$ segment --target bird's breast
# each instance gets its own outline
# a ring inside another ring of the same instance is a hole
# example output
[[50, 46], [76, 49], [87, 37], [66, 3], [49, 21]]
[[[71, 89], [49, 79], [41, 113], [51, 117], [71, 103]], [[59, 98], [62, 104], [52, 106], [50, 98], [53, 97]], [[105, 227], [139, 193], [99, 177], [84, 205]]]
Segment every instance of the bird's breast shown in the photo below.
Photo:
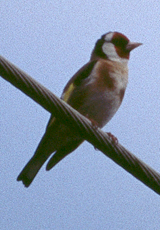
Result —
[[127, 63], [123, 63], [115, 62], [107, 60], [101, 60], [97, 62], [94, 69], [92, 73], [94, 75], [92, 76], [95, 81], [97, 88], [100, 88], [105, 91], [107, 89], [114, 90], [124, 88], [126, 88], [128, 80], [128, 68]]
[[122, 101], [127, 84], [128, 76], [128, 70], [126, 66], [121, 66], [118, 62], [116, 66], [116, 64], [109, 61], [99, 61], [92, 72], [89, 80], [87, 86], [86, 100], [82, 107], [80, 108], [79, 108], [81, 113], [91, 119], [96, 121], [100, 127], [102, 127], [111, 119], [118, 109]]

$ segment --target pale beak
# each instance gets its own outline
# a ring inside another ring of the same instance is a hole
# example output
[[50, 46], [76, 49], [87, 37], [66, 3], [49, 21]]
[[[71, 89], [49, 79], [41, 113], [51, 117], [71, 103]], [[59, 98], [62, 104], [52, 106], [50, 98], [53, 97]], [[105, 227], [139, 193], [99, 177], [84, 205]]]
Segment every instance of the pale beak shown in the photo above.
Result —
[[129, 41], [129, 42], [126, 47], [126, 50], [130, 51], [136, 48], [141, 45], [142, 45], [142, 43], [132, 42]]

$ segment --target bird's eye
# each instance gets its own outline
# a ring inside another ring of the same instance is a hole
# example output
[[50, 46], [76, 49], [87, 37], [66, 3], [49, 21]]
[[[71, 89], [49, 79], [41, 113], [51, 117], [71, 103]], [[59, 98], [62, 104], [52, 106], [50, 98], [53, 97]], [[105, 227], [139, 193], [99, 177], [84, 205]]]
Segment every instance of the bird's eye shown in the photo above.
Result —
[[125, 47], [127, 44], [128, 42], [129, 41], [121, 37], [116, 37], [112, 39], [112, 43], [117, 47]]

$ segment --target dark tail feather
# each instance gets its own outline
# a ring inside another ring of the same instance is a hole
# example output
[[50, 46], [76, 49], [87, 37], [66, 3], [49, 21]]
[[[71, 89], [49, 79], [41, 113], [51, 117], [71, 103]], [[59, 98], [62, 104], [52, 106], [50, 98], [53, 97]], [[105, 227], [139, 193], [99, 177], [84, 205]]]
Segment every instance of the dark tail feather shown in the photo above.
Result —
[[43, 136], [33, 156], [23, 169], [17, 178], [17, 181], [22, 181], [25, 186], [28, 187], [29, 187], [32, 182], [40, 169], [45, 162], [51, 154], [51, 153], [55, 151], [54, 145], [54, 141], [53, 141], [55, 136], [50, 132], [53, 130], [49, 129]]
[[46, 167], [47, 172], [48, 171], [52, 168], [60, 161], [70, 153], [65, 153], [67, 152], [62, 149], [61, 150], [58, 150], [51, 158], [48, 163]]
[[46, 167], [47, 172], [48, 171], [52, 168], [60, 161], [70, 153], [76, 149], [83, 141], [81, 140], [77, 140], [77, 141], [69, 143], [64, 147], [56, 151], [56, 152], [51, 158], [48, 163]]
[[36, 158], [38, 157], [34, 155], [27, 164], [21, 172], [17, 178], [17, 181], [22, 181], [25, 186], [25, 187], [29, 187], [32, 182], [40, 169], [48, 157], [46, 159], [42, 158], [44, 159]]

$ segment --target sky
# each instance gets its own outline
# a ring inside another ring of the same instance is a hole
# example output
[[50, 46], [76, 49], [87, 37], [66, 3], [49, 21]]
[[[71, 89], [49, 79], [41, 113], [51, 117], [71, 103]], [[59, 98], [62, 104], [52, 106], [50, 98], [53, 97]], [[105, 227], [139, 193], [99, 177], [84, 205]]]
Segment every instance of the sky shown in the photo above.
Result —
[[[6, 58], [49, 89], [59, 97], [65, 85], [70, 78], [77, 70], [89, 60], [91, 52], [97, 39], [103, 34], [110, 31], [118, 31], [125, 34], [131, 41], [144, 43], [132, 52], [129, 63], [129, 82], [123, 102], [119, 110], [114, 117], [102, 130], [110, 132], [116, 136], [121, 144], [138, 157], [160, 173], [160, 125], [159, 121], [160, 115], [160, 67], [159, 63], [160, 49], [160, 32], [159, 28], [160, 16], [160, 5], [158, 1], [147, 0], [143, 1], [136, 0], [112, 1], [105, 0], [97, 1], [79, 0], [75, 1], [59, 0], [49, 1], [1, 0], [0, 5], [0, 55]], [[17, 176], [33, 154], [45, 130], [50, 114], [39, 105], [5, 80], [0, 77], [0, 154], [1, 158], [0, 165], [0, 188], [1, 192], [0, 199], [0, 222], [2, 230], [54, 229], [59, 230], [104, 230], [124, 230], [128, 229], [135, 230], [158, 230], [160, 217], [160, 201], [159, 196], [99, 151], [95, 150], [91, 144], [84, 142], [80, 147], [58, 164], [49, 172], [45, 172], [45, 166], [41, 169], [36, 178], [28, 189], [23, 186], [21, 182], [16, 181]]]

